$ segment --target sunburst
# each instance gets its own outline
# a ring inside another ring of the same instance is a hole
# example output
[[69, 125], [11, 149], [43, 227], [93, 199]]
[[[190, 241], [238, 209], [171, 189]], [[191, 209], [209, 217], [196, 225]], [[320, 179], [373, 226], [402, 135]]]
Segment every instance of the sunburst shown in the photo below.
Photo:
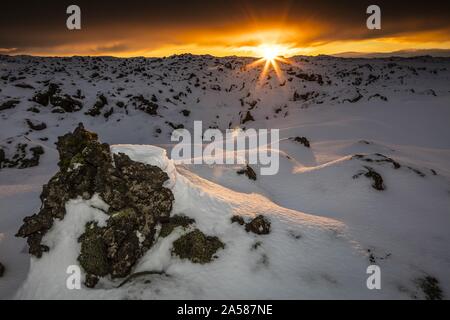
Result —
[[270, 44], [259, 45], [255, 50], [260, 58], [248, 65], [249, 68], [253, 68], [259, 65], [264, 64], [264, 66], [260, 76], [260, 81], [265, 80], [271, 68], [274, 70], [277, 77], [280, 82], [283, 81], [283, 75], [278, 62], [290, 64], [289, 60], [283, 57], [284, 53], [288, 49], [280, 45]]

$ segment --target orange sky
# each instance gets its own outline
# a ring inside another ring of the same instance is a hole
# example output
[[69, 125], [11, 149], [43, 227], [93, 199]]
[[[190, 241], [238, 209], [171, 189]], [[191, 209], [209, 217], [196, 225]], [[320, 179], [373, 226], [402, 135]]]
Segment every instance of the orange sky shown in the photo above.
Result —
[[102, 1], [78, 1], [82, 11], [82, 30], [70, 31], [65, 28], [65, 1], [47, 1], [43, 0], [20, 8], [13, 3], [6, 3], [0, 14], [0, 53], [60, 56], [83, 55], [110, 55], [122, 57], [139, 56], [157, 57], [183, 53], [208, 54], [219, 56], [237, 55], [242, 56], [261, 56], [263, 46], [274, 45], [278, 48], [279, 54], [287, 57], [297, 55], [335, 54], [345, 52], [389, 52], [401, 50], [440, 49], [450, 49], [450, 22], [448, 18], [449, 2], [424, 1], [378, 1], [382, 10], [382, 30], [367, 30], [365, 23], [367, 18], [365, 1], [333, 1], [319, 0], [313, 1], [289, 0], [267, 1], [263, 0], [221, 1], [147, 1], [129, 0], [121, 4]]

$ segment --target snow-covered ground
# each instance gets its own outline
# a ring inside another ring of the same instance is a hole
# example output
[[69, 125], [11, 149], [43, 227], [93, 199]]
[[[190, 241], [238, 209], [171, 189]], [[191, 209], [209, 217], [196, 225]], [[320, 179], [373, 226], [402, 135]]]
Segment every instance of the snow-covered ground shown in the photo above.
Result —
[[[450, 297], [450, 69], [450, 60], [426, 57], [410, 59], [342, 59], [327, 57], [296, 57], [281, 66], [282, 78], [278, 79], [273, 71], [261, 80], [261, 68], [247, 68], [253, 59], [247, 58], [182, 55], [164, 59], [66, 58], [0, 57], [0, 106], [9, 101], [18, 101], [14, 107], [0, 110], [0, 144], [7, 158], [12, 158], [19, 143], [26, 143], [29, 147], [42, 146], [45, 151], [38, 166], [22, 169], [0, 168], [0, 262], [7, 268], [0, 282], [0, 298], [338, 298], [395, 298], [426, 298], [419, 281], [427, 276], [437, 278], [445, 299]], [[120, 281], [103, 279], [96, 289], [66, 290], [66, 266], [77, 263], [78, 239], [86, 221], [104, 218], [101, 211], [91, 207], [101, 205], [101, 199], [68, 202], [66, 219], [56, 222], [44, 241], [52, 248], [40, 259], [29, 257], [24, 239], [14, 238], [23, 218], [39, 211], [41, 188], [57, 170], [58, 155], [54, 143], [59, 136], [73, 130], [79, 122], [99, 134], [100, 140], [114, 145], [113, 152], [126, 152], [134, 160], [157, 165], [169, 173], [171, 189], [175, 197], [173, 214], [184, 214], [195, 219], [197, 227], [206, 234], [218, 236], [226, 246], [209, 265], [196, 265], [170, 255], [171, 245], [185, 230], [180, 229], [155, 244], [140, 261], [134, 271], [164, 271], [167, 276], [150, 275], [151, 284], [136, 280], [116, 289]], [[240, 165], [176, 165], [165, 155], [171, 151], [170, 133], [179, 125], [192, 130], [194, 120], [203, 120], [203, 128], [280, 128], [280, 172], [273, 176], [258, 175], [256, 182], [236, 173]], [[57, 113], [51, 102], [46, 108], [33, 100], [37, 92], [47, 92], [50, 82], [59, 86], [58, 96], [70, 95], [83, 104], [81, 111]], [[235, 214], [252, 217], [262, 213], [272, 221], [272, 233], [257, 236], [230, 222], [230, 217]], [[368, 290], [366, 268], [372, 264], [381, 266], [382, 290]], [[384, 190], [373, 189], [371, 178], [363, 176], [369, 166], [383, 177]], [[101, 94], [108, 101], [96, 117], [84, 114], [98, 101]], [[290, 138], [307, 137], [311, 144], [310, 149]], [[31, 130], [26, 119], [35, 124], [46, 123], [46, 129]], [[255, 120], [243, 123], [248, 111]]]

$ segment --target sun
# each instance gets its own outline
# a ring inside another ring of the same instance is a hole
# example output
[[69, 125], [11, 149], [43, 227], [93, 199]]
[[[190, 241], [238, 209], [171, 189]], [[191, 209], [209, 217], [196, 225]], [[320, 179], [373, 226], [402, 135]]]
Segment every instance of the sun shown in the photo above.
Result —
[[281, 55], [280, 52], [279, 48], [277, 46], [269, 45], [268, 45], [261, 48], [262, 52], [262, 58], [266, 59], [264, 60], [272, 61], [276, 59], [277, 57]]
[[263, 81], [267, 76], [271, 68], [274, 70], [277, 77], [280, 82], [283, 80], [283, 75], [280, 67], [279, 62], [283, 63], [290, 64], [289, 60], [285, 59], [284, 56], [289, 50], [289, 48], [276, 44], [262, 44], [254, 48], [254, 51], [259, 58], [259, 59], [255, 61], [248, 65], [249, 68], [254, 68], [261, 64], [264, 64], [260, 77], [260, 80]]

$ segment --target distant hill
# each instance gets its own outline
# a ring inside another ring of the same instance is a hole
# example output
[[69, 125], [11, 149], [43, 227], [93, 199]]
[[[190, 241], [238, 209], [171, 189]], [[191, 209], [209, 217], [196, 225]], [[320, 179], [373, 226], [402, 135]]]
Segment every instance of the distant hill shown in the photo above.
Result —
[[331, 55], [337, 57], [356, 58], [382, 58], [395, 56], [398, 57], [406, 57], [423, 56], [427, 55], [435, 57], [450, 57], [450, 49], [419, 49], [417, 50], [411, 49], [407, 50], [402, 50], [384, 53], [380, 52], [371, 53], [355, 52], [346, 52], [335, 54]]

